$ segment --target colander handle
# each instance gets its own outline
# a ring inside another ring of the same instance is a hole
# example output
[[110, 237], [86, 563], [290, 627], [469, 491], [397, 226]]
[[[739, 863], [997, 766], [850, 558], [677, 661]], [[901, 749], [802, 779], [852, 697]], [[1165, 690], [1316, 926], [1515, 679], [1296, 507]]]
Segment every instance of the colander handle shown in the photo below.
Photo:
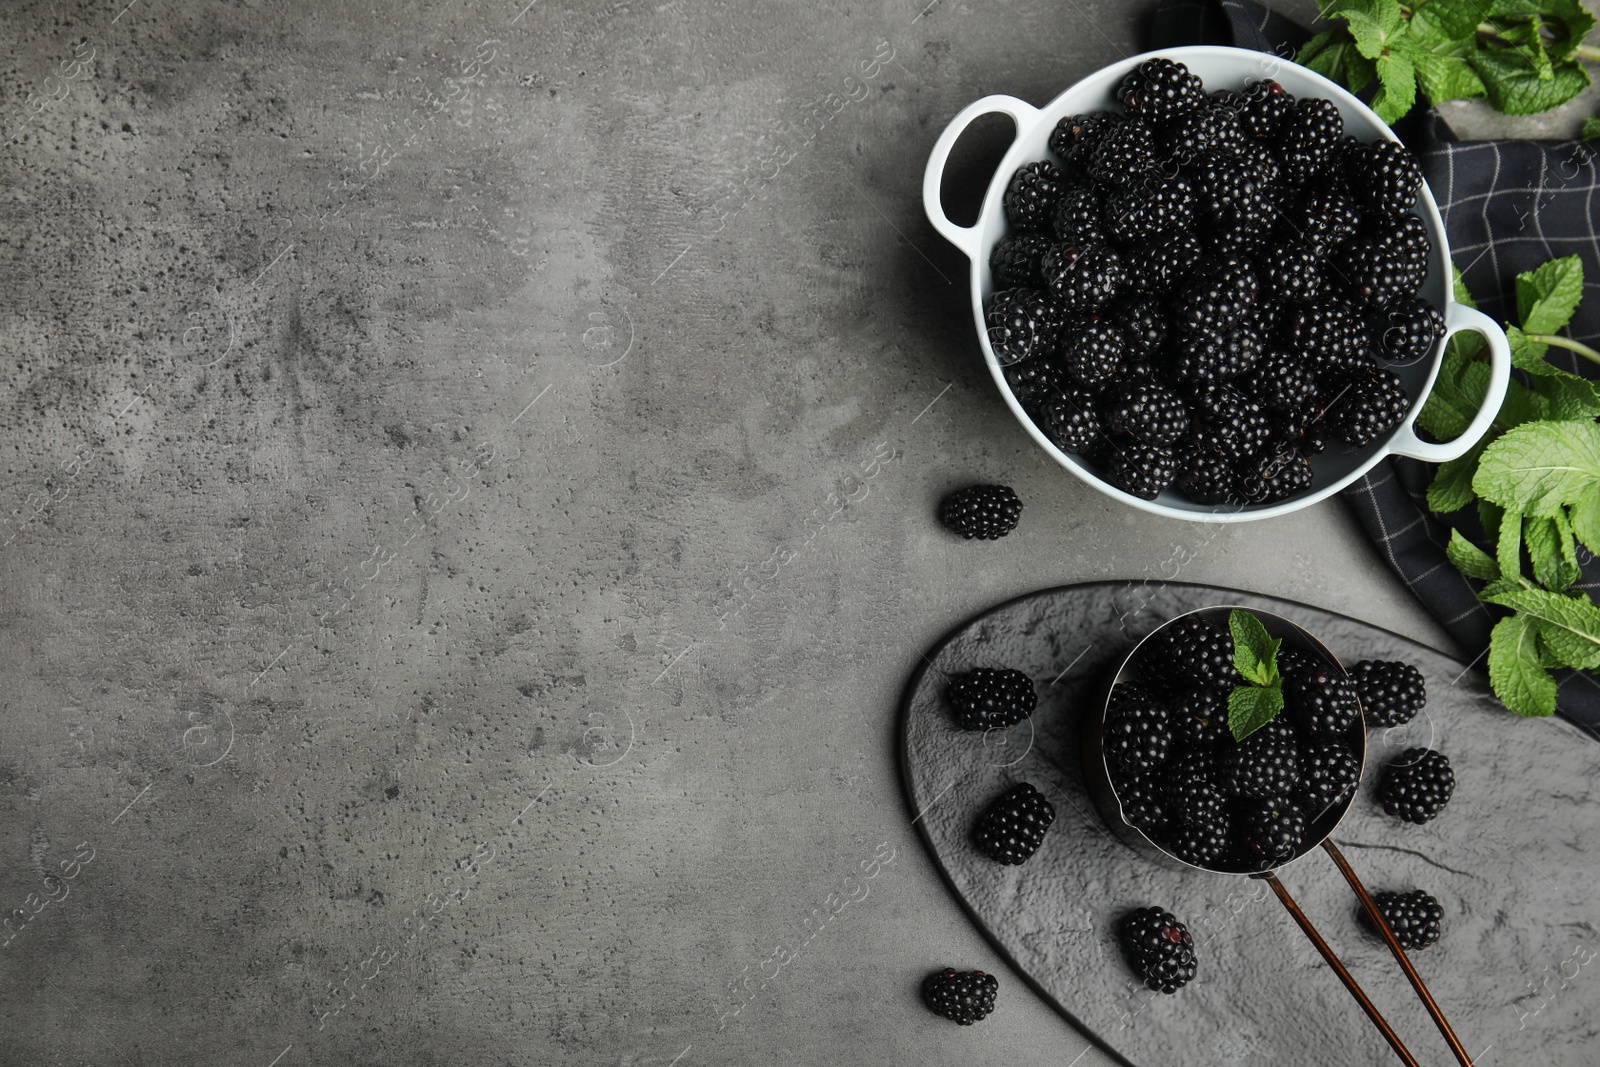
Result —
[[1479, 334], [1487, 341], [1490, 374], [1487, 391], [1481, 407], [1465, 430], [1453, 441], [1442, 443], [1425, 442], [1418, 437], [1414, 428], [1416, 409], [1401, 427], [1389, 446], [1391, 453], [1433, 463], [1440, 463], [1459, 458], [1470, 450], [1489, 429], [1503, 402], [1509, 383], [1511, 364], [1509, 344], [1501, 326], [1487, 315], [1459, 303], [1452, 303], [1446, 315], [1446, 339], [1466, 329]]
[[1035, 120], [1039, 110], [1019, 99], [1006, 95], [993, 95], [978, 100], [966, 107], [953, 118], [935, 142], [924, 174], [923, 195], [925, 212], [936, 230], [972, 260], [982, 253], [978, 248], [978, 226], [959, 226], [946, 216], [941, 201], [942, 184], [945, 168], [954, 145], [972, 122], [985, 115], [995, 113], [1006, 114], [1012, 118], [1019, 132]]

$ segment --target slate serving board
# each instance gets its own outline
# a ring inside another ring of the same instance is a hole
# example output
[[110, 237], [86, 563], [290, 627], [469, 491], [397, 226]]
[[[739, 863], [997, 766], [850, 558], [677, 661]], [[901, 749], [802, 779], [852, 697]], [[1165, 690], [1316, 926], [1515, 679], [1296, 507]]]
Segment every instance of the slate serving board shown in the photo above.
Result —
[[[1413, 959], [1476, 1064], [1495, 1067], [1534, 1063], [1590, 1067], [1600, 1060], [1600, 913], [1593, 848], [1600, 843], [1600, 746], [1563, 720], [1520, 721], [1494, 701], [1483, 674], [1425, 646], [1353, 619], [1290, 601], [1200, 585], [1108, 582], [1049, 589], [998, 606], [959, 627], [931, 650], [905, 691], [901, 724], [904, 779], [915, 821], [948, 882], [983, 931], [1042, 995], [1116, 1056], [1137, 1067], [1382, 1064], [1399, 1061], [1261, 881], [1171, 870], [1147, 862], [1109, 832], [1084, 789], [1077, 732], [1099, 685], [1136, 641], [1172, 615], [1203, 605], [1234, 604], [1277, 612], [1317, 634], [1347, 665], [1364, 658], [1401, 659], [1417, 665], [1428, 684], [1429, 707], [1408, 727], [1372, 731], [1361, 794], [1333, 836], [1370, 890], [1422, 888], [1445, 908], [1445, 938]], [[1318, 849], [1280, 871], [1280, 877], [1422, 1064], [1455, 1062], [1382, 942], [1358, 922], [1356, 899], [1328, 857]], [[1133, 977], [1116, 945], [1113, 922], [1126, 910], [1151, 903], [1168, 907], [1195, 932], [1199, 962], [1198, 980], [1172, 997], [1149, 992]], [[992, 796], [1025, 779], [1050, 797], [1058, 815], [1041, 850], [1021, 867], [1003, 867], [978, 854], [967, 840], [972, 823]], [[1013, 666], [1033, 676], [1041, 699], [1033, 720], [986, 734], [959, 730], [944, 698], [948, 674], [980, 666]], [[1373, 796], [1383, 762], [1415, 744], [1436, 748], [1451, 758], [1458, 781], [1455, 799], [1435, 821], [1417, 827], [1386, 816]]]

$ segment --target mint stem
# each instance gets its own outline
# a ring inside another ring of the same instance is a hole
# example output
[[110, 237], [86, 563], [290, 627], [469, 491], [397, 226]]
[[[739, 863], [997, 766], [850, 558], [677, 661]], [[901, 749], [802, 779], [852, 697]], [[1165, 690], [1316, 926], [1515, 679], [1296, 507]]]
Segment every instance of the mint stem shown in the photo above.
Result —
[[1576, 55], [1587, 59], [1600, 61], [1600, 48], [1593, 46], [1582, 44], [1578, 44], [1574, 50]]
[[1523, 335], [1530, 341], [1565, 349], [1573, 352], [1600, 366], [1600, 352], [1590, 347], [1572, 339], [1558, 335], [1550, 334], [1527, 333]]

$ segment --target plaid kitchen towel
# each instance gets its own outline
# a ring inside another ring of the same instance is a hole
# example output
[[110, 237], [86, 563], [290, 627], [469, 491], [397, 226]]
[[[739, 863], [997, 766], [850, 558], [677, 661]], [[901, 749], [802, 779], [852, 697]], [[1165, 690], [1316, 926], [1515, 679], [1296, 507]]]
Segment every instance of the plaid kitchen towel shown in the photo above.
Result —
[[[1600, 240], [1595, 235], [1600, 206], [1593, 203], [1600, 180], [1600, 142], [1519, 140], [1461, 143], [1435, 111], [1418, 109], [1395, 127], [1418, 157], [1446, 224], [1452, 255], [1479, 307], [1497, 320], [1515, 315], [1514, 276], [1556, 257], [1579, 254], [1585, 265], [1586, 291], [1600, 286]], [[1474, 585], [1447, 561], [1444, 550], [1451, 529], [1428, 511], [1424, 497], [1435, 467], [1413, 460], [1390, 457], [1345, 491], [1344, 498], [1382, 555], [1424, 606], [1478, 663], [1486, 651], [1491, 628], [1503, 612], [1477, 601]], [[1149, 28], [1152, 50], [1201, 43], [1253, 48], [1288, 57], [1311, 35], [1301, 26], [1251, 0], [1161, 0]], [[1591, 672], [1558, 671], [1560, 714], [1600, 734], [1600, 683]], [[1600, 335], [1600, 298], [1590, 295], [1581, 303], [1567, 332], [1592, 345]], [[1594, 368], [1574, 354], [1552, 349], [1552, 360], [1587, 376]], [[1600, 589], [1600, 560], [1589, 558], [1577, 589]], [[1462, 521], [1463, 533], [1481, 535], [1473, 520]]]

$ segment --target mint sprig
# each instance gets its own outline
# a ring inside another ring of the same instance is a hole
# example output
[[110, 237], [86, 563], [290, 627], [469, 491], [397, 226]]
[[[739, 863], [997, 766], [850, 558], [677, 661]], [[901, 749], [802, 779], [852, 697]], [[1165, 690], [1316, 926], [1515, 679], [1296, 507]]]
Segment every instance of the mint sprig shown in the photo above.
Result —
[[[1547, 361], [1552, 349], [1571, 351], [1600, 364], [1600, 352], [1562, 335], [1583, 295], [1583, 267], [1577, 255], [1551, 261], [1515, 278], [1519, 325], [1506, 325], [1514, 362], [1524, 381], [1513, 381], [1488, 435], [1465, 457], [1440, 465], [1428, 490], [1428, 506], [1443, 515], [1475, 506], [1487, 539], [1481, 547], [1453, 529], [1445, 555], [1462, 574], [1484, 583], [1478, 598], [1513, 611], [1492, 629], [1487, 665], [1493, 691], [1508, 708], [1521, 716], [1550, 716], [1556, 709], [1556, 684], [1550, 669], [1567, 667], [1590, 671], [1600, 667], [1600, 607], [1586, 594], [1571, 588], [1579, 579], [1578, 544], [1593, 552], [1600, 547], [1600, 397], [1595, 384]], [[1443, 439], [1459, 434], [1481, 402], [1487, 387], [1487, 366], [1479, 359], [1481, 343], [1463, 341], [1460, 333], [1446, 349], [1438, 380], [1418, 418], [1418, 425]], [[1457, 299], [1472, 304], [1456, 274]]]
[[1580, 59], [1600, 59], [1600, 51], [1581, 42], [1596, 23], [1578, 0], [1336, 0], [1320, 5], [1320, 16], [1343, 24], [1314, 37], [1299, 50], [1297, 61], [1359, 93], [1378, 80], [1371, 106], [1385, 122], [1394, 123], [1422, 97], [1434, 104], [1445, 100], [1483, 98], [1505, 114], [1524, 115], [1549, 110], [1575, 97], [1589, 84], [1590, 76]]
[[1272, 637], [1258, 618], [1248, 611], [1233, 609], [1229, 616], [1229, 628], [1234, 644], [1234, 666], [1246, 683], [1234, 687], [1229, 696], [1229, 729], [1236, 741], [1242, 741], [1272, 720], [1284, 707], [1281, 679], [1277, 663], [1277, 653], [1282, 641]]

